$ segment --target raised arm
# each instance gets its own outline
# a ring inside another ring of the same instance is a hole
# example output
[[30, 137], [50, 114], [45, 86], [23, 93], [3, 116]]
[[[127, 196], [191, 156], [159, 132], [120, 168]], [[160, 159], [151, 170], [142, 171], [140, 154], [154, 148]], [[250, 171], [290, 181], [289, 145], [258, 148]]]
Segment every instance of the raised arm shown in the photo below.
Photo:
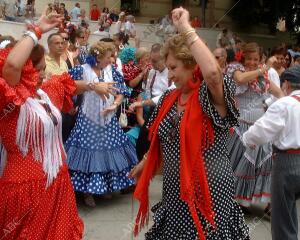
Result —
[[211, 52], [206, 45], [191, 26], [189, 22], [189, 12], [182, 8], [178, 8], [173, 10], [172, 14], [173, 22], [177, 29], [179, 33], [185, 37], [187, 46], [189, 47], [197, 63], [200, 67], [204, 80], [208, 87], [211, 94], [211, 100], [221, 116], [226, 116], [227, 111], [225, 105], [224, 95], [223, 88], [223, 77], [222, 72], [216, 60]]
[[[32, 50], [36, 43], [37, 43], [38, 39], [34, 31], [29, 30], [28, 34], [21, 39], [11, 51], [8, 56], [4, 65], [2, 72], [3, 77], [9, 85], [14, 86], [19, 83], [21, 75], [22, 69], [26, 62], [29, 58]], [[42, 15], [37, 24], [39, 30], [43, 33], [47, 32], [55, 27], [61, 23], [62, 19], [61, 15], [55, 14], [51, 14], [47, 16]]]

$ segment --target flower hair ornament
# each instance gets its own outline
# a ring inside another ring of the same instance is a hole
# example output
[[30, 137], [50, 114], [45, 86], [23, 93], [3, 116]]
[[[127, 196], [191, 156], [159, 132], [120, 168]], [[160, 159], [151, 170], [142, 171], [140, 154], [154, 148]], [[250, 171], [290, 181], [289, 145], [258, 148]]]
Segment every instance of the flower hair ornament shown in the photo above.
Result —
[[243, 55], [242, 51], [237, 51], [239, 52], [236, 52], [235, 56], [235, 60], [239, 62], [241, 62]]
[[0, 49], [4, 49], [12, 42], [9, 40], [5, 40], [1, 42], [0, 45]]
[[98, 49], [94, 49], [91, 53], [87, 55], [86, 59], [86, 63], [87, 63], [92, 67], [97, 66], [97, 58], [100, 53]]

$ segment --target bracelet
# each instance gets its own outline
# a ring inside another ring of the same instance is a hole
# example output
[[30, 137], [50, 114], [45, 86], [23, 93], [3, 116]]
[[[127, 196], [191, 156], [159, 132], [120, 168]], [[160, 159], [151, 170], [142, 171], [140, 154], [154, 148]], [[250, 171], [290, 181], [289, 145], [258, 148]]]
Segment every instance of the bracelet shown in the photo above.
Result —
[[188, 36], [189, 35], [196, 32], [194, 28], [193, 28], [189, 30], [188, 30], [185, 32], [181, 34], [186, 40]]
[[43, 33], [42, 32], [42, 31], [39, 26], [32, 24], [28, 26], [28, 30], [30, 30], [34, 32], [39, 40], [41, 39]]
[[33, 40], [34, 44], [35, 47], [38, 43], [38, 39], [34, 32], [30, 31], [26, 31], [23, 36], [26, 37], [28, 36], [29, 37]]
[[198, 34], [196, 37], [195, 35], [195, 38], [188, 44], [188, 48], [192, 48], [191, 47], [199, 38]]
[[258, 76], [262, 76], [263, 74], [261, 69], [259, 67], [257, 70], [258, 74]]
[[96, 87], [95, 83], [93, 82], [89, 82], [88, 81], [87, 86], [89, 90], [90, 91], [94, 91]]

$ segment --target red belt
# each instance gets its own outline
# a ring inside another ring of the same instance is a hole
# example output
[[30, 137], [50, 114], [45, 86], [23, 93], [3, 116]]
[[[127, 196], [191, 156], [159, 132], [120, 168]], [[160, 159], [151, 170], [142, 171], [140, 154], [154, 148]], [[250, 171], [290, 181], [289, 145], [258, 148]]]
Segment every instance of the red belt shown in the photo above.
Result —
[[300, 154], [300, 149], [289, 149], [284, 151], [287, 153], [290, 154]]
[[281, 153], [296, 154], [300, 154], [300, 148], [298, 149], [291, 149], [281, 150], [275, 147], [273, 147], [274, 154], [275, 153]]

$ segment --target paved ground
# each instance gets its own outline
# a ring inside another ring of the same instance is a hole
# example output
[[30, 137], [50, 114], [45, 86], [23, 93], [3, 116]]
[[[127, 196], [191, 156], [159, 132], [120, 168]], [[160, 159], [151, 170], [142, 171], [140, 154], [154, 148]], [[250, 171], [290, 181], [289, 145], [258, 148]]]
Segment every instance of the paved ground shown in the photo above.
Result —
[[[93, 209], [84, 206], [80, 197], [78, 198], [79, 206], [79, 212], [85, 223], [85, 235], [84, 240], [134, 240], [132, 239], [140, 240], [144, 239], [142, 232], [137, 238], [133, 238], [131, 231], [132, 223], [137, 210], [137, 202], [132, 200], [132, 195], [130, 194], [126, 195], [114, 194], [111, 199], [97, 198], [97, 207]], [[263, 215], [263, 206], [256, 206], [252, 208], [255, 215], [245, 218], [250, 229], [251, 235], [251, 240], [271, 240], [270, 223], [262, 217]], [[151, 200], [151, 204], [158, 202], [160, 198], [161, 184], [161, 179], [159, 177], [152, 182], [150, 192]], [[298, 209], [300, 209], [300, 205], [298, 202]], [[148, 225], [151, 226], [152, 222]]]

